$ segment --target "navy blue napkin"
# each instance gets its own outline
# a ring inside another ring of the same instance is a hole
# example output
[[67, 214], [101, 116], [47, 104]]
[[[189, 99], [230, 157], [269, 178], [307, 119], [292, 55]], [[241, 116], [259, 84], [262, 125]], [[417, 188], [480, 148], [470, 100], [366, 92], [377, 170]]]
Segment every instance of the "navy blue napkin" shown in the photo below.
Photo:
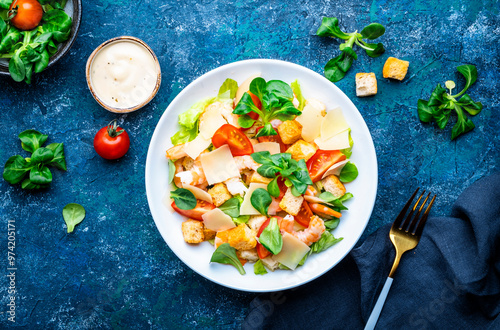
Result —
[[[414, 249], [404, 254], [395, 276], [394, 281], [377, 324], [378, 329], [500, 329], [500, 173], [496, 173], [473, 184], [460, 195], [453, 207], [450, 217], [429, 218], [418, 246]], [[295, 289], [262, 295], [252, 301], [247, 316], [242, 325], [242, 329], [305, 328], [362, 329], [368, 318], [389, 273], [395, 253], [388, 236], [390, 224], [373, 233], [360, 247], [353, 250], [342, 262], [317, 280]]]

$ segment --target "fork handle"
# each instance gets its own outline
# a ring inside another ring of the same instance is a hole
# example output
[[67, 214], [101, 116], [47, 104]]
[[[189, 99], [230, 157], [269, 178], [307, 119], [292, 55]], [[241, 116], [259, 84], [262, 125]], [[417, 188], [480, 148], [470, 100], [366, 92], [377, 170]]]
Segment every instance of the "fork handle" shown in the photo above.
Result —
[[394, 278], [388, 277], [380, 294], [375, 305], [365, 326], [364, 330], [370, 330], [374, 329], [379, 317], [382, 310], [389, 291], [391, 287]]

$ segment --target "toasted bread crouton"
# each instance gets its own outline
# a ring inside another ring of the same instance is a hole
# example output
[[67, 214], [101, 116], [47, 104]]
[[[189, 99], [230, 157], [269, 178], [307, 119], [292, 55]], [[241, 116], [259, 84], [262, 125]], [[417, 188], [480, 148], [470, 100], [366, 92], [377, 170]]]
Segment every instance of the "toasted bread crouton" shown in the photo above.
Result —
[[245, 224], [241, 224], [235, 228], [230, 229], [228, 233], [228, 243], [233, 247], [238, 250], [247, 250], [255, 248], [257, 242], [255, 238], [255, 235], [251, 229]]
[[258, 232], [263, 223], [267, 220], [267, 217], [262, 215], [253, 215], [255, 216], [251, 216], [247, 223], [247, 224], [253, 232], [254, 232], [256, 236]]
[[408, 70], [409, 65], [409, 61], [400, 60], [396, 58], [392, 57], [389, 57], [386, 61], [383, 68], [383, 77], [386, 78], [396, 79], [402, 81], [406, 75]]
[[355, 78], [356, 84], [356, 94], [358, 97], [362, 97], [371, 96], [377, 94], [377, 82], [376, 77], [374, 73], [357, 73]]
[[299, 197], [294, 196], [291, 191], [291, 188], [288, 188], [283, 198], [279, 204], [279, 205], [281, 209], [289, 214], [294, 216], [298, 214], [302, 205], [304, 198], [301, 196], [297, 196]]
[[214, 239], [214, 246], [216, 249], [221, 245], [224, 243], [228, 243], [228, 238], [229, 232], [231, 229], [223, 231], [221, 231], [217, 232]]
[[338, 177], [334, 175], [330, 175], [320, 181], [322, 184], [326, 191], [330, 192], [335, 198], [339, 198], [344, 195], [346, 191], [345, 187]]
[[243, 259], [247, 260], [251, 262], [255, 262], [258, 261], [259, 258], [257, 252], [255, 248], [247, 250], [240, 250], [236, 252], [237, 256], [241, 259]]
[[262, 176], [256, 171], [255, 171], [251, 174], [250, 179], [250, 183], [262, 183], [267, 184], [271, 182], [272, 180], [272, 178], [267, 178]]
[[284, 144], [292, 144], [294, 143], [301, 138], [302, 125], [298, 122], [295, 120], [288, 120], [279, 125], [277, 129], [280, 136]]
[[218, 207], [231, 198], [232, 198], [232, 196], [224, 183], [216, 183], [212, 188], [208, 190], [208, 192], [211, 196], [212, 197], [213, 203], [216, 207]]
[[185, 242], [193, 244], [200, 243], [204, 241], [204, 231], [203, 233], [204, 226], [203, 222], [195, 220], [190, 219], [185, 221], [182, 224], [182, 231]]
[[273, 257], [269, 256], [261, 260], [265, 267], [271, 271], [272, 271], [276, 270], [279, 266], [279, 262], [271, 258]]
[[296, 142], [290, 147], [286, 150], [286, 152], [291, 154], [293, 159], [298, 161], [303, 158], [306, 162], [315, 154], [316, 150], [315, 146], [312, 144], [305, 141], [301, 139]]
[[217, 232], [209, 229], [204, 226], [203, 229], [204, 236], [204, 240], [207, 241], [215, 238]]

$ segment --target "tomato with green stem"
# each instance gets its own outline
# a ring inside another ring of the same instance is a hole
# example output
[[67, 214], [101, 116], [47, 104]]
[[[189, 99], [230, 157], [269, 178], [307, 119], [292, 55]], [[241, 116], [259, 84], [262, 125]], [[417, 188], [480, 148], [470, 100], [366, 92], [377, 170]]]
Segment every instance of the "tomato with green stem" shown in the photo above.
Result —
[[37, 27], [42, 19], [43, 13], [43, 9], [39, 1], [35, 0], [14, 0], [10, 6], [8, 14], [10, 21], [15, 27], [21, 30], [31, 30]]
[[122, 157], [126, 154], [129, 149], [130, 145], [130, 139], [128, 133], [122, 128], [117, 125], [116, 119], [108, 123], [108, 126], [101, 128], [96, 134], [94, 138], [94, 148], [99, 155], [103, 158], [110, 160], [117, 159]]

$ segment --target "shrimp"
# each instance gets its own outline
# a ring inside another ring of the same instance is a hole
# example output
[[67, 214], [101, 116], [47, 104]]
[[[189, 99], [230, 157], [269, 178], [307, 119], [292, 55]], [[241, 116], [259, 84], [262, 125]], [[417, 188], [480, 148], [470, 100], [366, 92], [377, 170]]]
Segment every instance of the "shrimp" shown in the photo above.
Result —
[[293, 216], [286, 215], [283, 219], [280, 224], [280, 228], [282, 232], [287, 232], [291, 234], [301, 241], [309, 246], [313, 243], [319, 240], [321, 236], [326, 229], [323, 220], [317, 216], [313, 215], [310, 220], [308, 228], [298, 232], [293, 230], [294, 220]]
[[176, 172], [175, 177], [180, 179], [181, 184], [195, 185], [196, 186], [205, 185], [206, 181], [206, 177], [203, 171], [200, 160], [195, 160], [189, 170], [185, 170], [177, 172], [177, 170], [181, 168], [184, 169], [184, 168], [176, 166]]
[[228, 123], [238, 128], [241, 126], [238, 123], [238, 121], [239, 115], [233, 114], [233, 108], [229, 105], [225, 103], [223, 104], [222, 105], [220, 111], [221, 111], [221, 115], [225, 118]]
[[317, 189], [313, 186], [311, 185], [310, 184], [306, 190], [305, 195], [310, 196], [316, 196], [317, 192]]
[[248, 189], [242, 182], [240, 178], [235, 177], [231, 178], [230, 178], [223, 182], [225, 183], [228, 190], [233, 196], [235, 195], [239, 195], [243, 197], [248, 190]]
[[175, 159], [179, 159], [187, 156], [187, 154], [185, 151], [185, 143], [170, 147], [166, 152], [166, 156], [167, 158], [172, 160]]
[[339, 218], [343, 215], [341, 213], [334, 210], [328, 207], [321, 204], [315, 203], [310, 203], [309, 205], [313, 213], [320, 215], [332, 216], [338, 218]]
[[246, 169], [248, 169], [256, 171], [261, 165], [253, 160], [251, 156], [247, 155], [243, 155], [245, 156], [238, 156], [234, 157], [237, 166], [239, 171], [241, 172]]

